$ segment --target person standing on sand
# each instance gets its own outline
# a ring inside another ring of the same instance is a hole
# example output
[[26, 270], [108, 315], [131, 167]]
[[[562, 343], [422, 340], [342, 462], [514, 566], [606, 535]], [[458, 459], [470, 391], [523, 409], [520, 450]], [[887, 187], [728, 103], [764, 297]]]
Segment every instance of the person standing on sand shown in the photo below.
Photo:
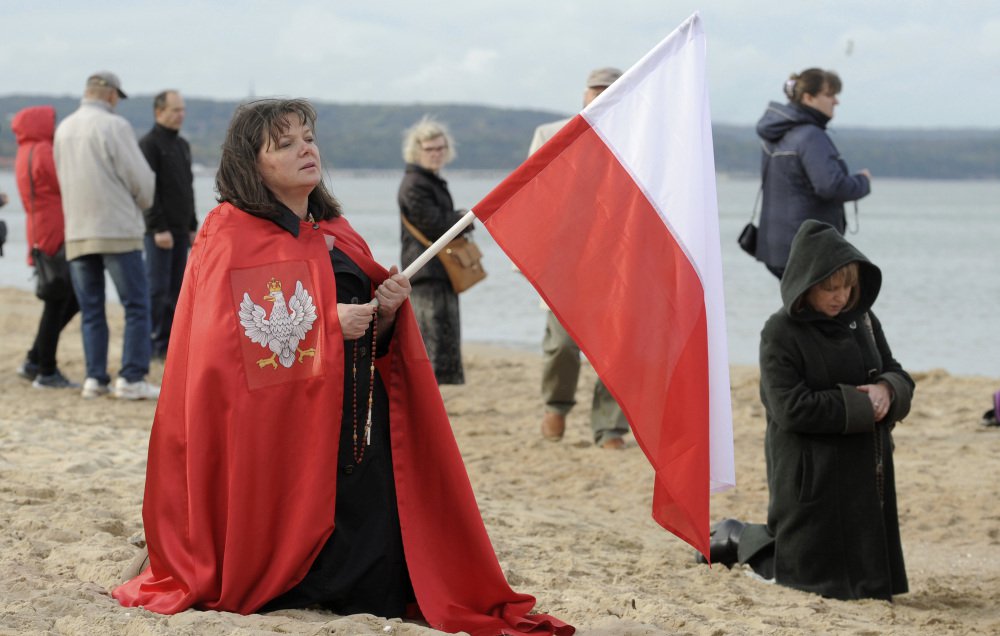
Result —
[[789, 100], [787, 104], [771, 102], [757, 125], [757, 132], [762, 141], [761, 175], [763, 195], [755, 258], [780, 280], [787, 260], [792, 240], [803, 220], [814, 219], [830, 224], [843, 235], [846, 225], [843, 202], [859, 200], [870, 193], [872, 176], [866, 168], [852, 175], [825, 128], [833, 118], [842, 84], [837, 73], [811, 67], [785, 81], [784, 91]]
[[[544, 438], [551, 441], [560, 441], [564, 434], [567, 415], [575, 404], [575, 396], [581, 368], [581, 354], [579, 346], [572, 339], [550, 309], [542, 303], [546, 313], [546, 326], [542, 344], [543, 354], [543, 367], [541, 389], [545, 410], [541, 424], [541, 433]], [[604, 449], [617, 450], [625, 447], [623, 436], [629, 432], [629, 425], [621, 409], [599, 377], [594, 386], [594, 394], [590, 417], [594, 443]], [[623, 73], [615, 68], [594, 69], [588, 76], [582, 103], [585, 108]], [[570, 119], [564, 119], [537, 126], [529, 150], [529, 157], [568, 123]]]
[[[455, 142], [446, 126], [425, 116], [406, 131], [401, 148], [406, 170], [398, 190], [397, 200], [401, 215], [401, 267], [407, 267], [423, 253], [425, 247], [414, 234], [411, 227], [433, 242], [460, 220], [466, 211], [455, 209], [447, 183], [441, 176], [441, 170], [456, 157]], [[434, 257], [412, 277], [413, 289], [411, 300], [429, 358], [439, 384], [464, 384], [465, 380], [461, 351], [460, 301], [440, 260]], [[462, 233], [469, 234], [474, 230], [471, 223]]]
[[[61, 195], [53, 158], [52, 142], [56, 125], [56, 110], [50, 106], [33, 106], [19, 111], [12, 120], [11, 127], [18, 144], [15, 168], [18, 187], [26, 217], [26, 228], [29, 265], [35, 266], [32, 250], [37, 249], [52, 257], [65, 248], [64, 221]], [[67, 379], [58, 368], [56, 358], [61, 332], [79, 310], [77, 300], [71, 289], [61, 297], [43, 299], [43, 308], [34, 342], [17, 372], [20, 377], [31, 380], [34, 388], [79, 388], [80, 385]]]
[[152, 206], [156, 177], [141, 153], [132, 128], [127, 120], [113, 112], [120, 99], [127, 98], [116, 75], [105, 71], [89, 76], [79, 108], [60, 123], [55, 132], [54, 157], [63, 199], [66, 228], [66, 252], [75, 293], [80, 304], [86, 375], [81, 394], [88, 399], [108, 394], [112, 389], [107, 367], [109, 330], [105, 309], [105, 276], [110, 275], [125, 311], [125, 326], [121, 365], [113, 390], [116, 398], [130, 400], [157, 399], [160, 387], [146, 382], [150, 360], [150, 320], [149, 295], [142, 254], [144, 227], [142, 210]]
[[157, 176], [153, 206], [143, 212], [147, 229], [144, 239], [146, 273], [149, 284], [151, 312], [151, 355], [153, 359], [165, 359], [173, 317], [190, 248], [198, 224], [195, 208], [190, 144], [179, 134], [185, 115], [185, 101], [178, 91], [168, 90], [156, 95], [153, 102], [155, 122], [153, 127], [138, 143], [148, 163]]

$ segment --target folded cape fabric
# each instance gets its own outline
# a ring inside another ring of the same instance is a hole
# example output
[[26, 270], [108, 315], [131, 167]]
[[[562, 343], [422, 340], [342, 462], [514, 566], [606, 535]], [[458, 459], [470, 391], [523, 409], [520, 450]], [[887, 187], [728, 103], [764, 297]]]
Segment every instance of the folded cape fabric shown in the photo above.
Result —
[[[176, 314], [162, 388], [151, 435], [143, 515], [151, 566], [112, 592], [121, 603], [169, 615], [190, 608], [251, 613], [301, 580], [334, 528], [338, 447], [343, 381], [343, 338], [337, 318], [335, 284], [325, 236], [330, 236], [378, 285], [388, 272], [372, 260], [368, 246], [343, 218], [316, 224], [302, 222], [298, 236], [224, 203], [208, 215], [193, 248]], [[376, 363], [389, 395], [392, 455], [405, 557], [421, 615], [436, 630], [476, 634], [573, 633], [573, 628], [547, 615], [529, 615], [535, 598], [513, 592], [505, 580], [484, 526], [408, 301], [398, 311], [390, 352]], [[277, 296], [306, 316], [311, 302], [315, 316], [291, 327], [297, 330], [294, 355], [274, 355], [252, 339], [240, 318], [241, 305], [269, 305]]]

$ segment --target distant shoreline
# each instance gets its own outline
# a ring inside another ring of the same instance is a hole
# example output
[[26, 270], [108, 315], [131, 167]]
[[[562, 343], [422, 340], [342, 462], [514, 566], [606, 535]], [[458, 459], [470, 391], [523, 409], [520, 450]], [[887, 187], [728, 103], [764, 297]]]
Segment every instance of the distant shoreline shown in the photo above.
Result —
[[[450, 127], [459, 154], [452, 165], [455, 170], [487, 170], [508, 172], [524, 162], [535, 127], [566, 116], [562, 113], [528, 108], [504, 108], [470, 104], [390, 103], [338, 103], [313, 101], [317, 114], [316, 137], [327, 164], [346, 170], [393, 170], [401, 168], [400, 146], [405, 128], [430, 113]], [[876, 178], [937, 179], [1000, 179], [1000, 128], [909, 128], [841, 127], [835, 122], [827, 130], [852, 171], [868, 168]], [[209, 100], [191, 96], [186, 99], [187, 115], [181, 132], [190, 143], [193, 161], [208, 166], [218, 164], [221, 142], [239, 100]], [[712, 129], [716, 169], [720, 175], [751, 176], [759, 172], [760, 145], [754, 126], [713, 122]], [[79, 98], [36, 95], [0, 95], [0, 121], [7, 120], [24, 107], [46, 104], [54, 107], [60, 120], [79, 108]], [[136, 96], [119, 103], [116, 111], [130, 122], [139, 137], [152, 127], [152, 97]], [[8, 126], [0, 126], [0, 168], [11, 166], [17, 145]]]

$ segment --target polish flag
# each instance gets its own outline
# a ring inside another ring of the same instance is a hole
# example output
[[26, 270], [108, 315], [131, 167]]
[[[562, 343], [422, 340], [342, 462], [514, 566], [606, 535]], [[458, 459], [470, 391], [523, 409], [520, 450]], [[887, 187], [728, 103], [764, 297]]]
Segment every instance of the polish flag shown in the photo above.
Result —
[[707, 556], [709, 548], [709, 494], [735, 485], [729, 376], [713, 149], [706, 78], [706, 41], [697, 12], [615, 82], [476, 206], [475, 214], [560, 320], [623, 409], [637, 441], [655, 469], [653, 519]]

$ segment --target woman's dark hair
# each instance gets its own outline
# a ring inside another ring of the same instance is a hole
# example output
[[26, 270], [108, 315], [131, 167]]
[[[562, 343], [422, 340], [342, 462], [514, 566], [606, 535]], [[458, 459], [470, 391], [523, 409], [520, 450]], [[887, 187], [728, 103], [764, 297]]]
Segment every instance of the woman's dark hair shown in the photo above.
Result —
[[790, 101], [800, 105], [805, 94], [816, 96], [826, 87], [832, 95], [839, 94], [842, 88], [841, 80], [835, 72], [816, 68], [809, 68], [797, 74], [793, 73], [784, 85], [784, 92]]
[[[257, 165], [258, 153], [268, 140], [273, 144], [289, 129], [289, 117], [297, 117], [301, 124], [315, 131], [316, 111], [309, 102], [303, 99], [263, 99], [239, 105], [231, 121], [223, 144], [219, 168], [216, 175], [216, 188], [219, 202], [227, 202], [255, 216], [270, 218], [277, 214], [278, 202], [274, 195], [263, 183]], [[309, 195], [309, 208], [316, 220], [327, 220], [341, 215], [341, 209], [339, 203], [321, 181]]]

